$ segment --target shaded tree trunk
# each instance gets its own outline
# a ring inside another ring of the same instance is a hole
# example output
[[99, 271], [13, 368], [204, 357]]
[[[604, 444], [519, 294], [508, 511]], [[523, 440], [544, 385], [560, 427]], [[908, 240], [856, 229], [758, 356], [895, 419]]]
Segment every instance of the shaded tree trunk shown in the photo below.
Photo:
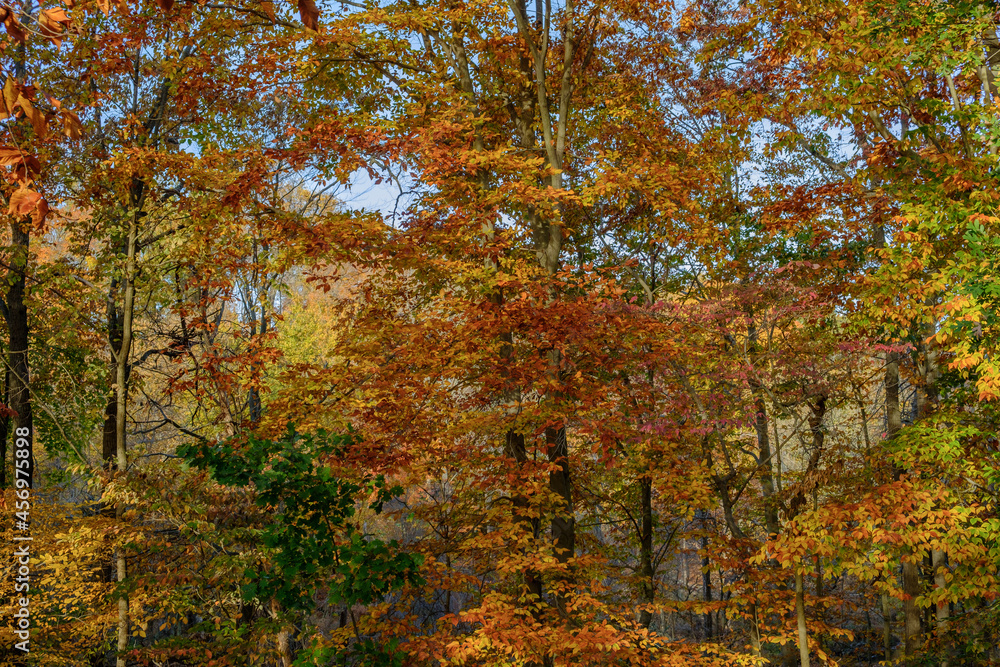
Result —
[[[27, 476], [29, 488], [33, 488], [35, 461], [33, 424], [28, 351], [29, 345], [29, 330], [26, 300], [26, 276], [29, 257], [29, 220], [12, 222], [11, 227], [13, 252], [8, 277], [8, 289], [5, 302], [5, 314], [9, 335], [8, 359], [9, 387], [9, 406], [14, 412], [13, 420], [16, 433], [27, 433], [24, 437], [28, 443], [28, 459]], [[15, 479], [19, 476], [15, 470]]]
[[893, 615], [891, 611], [888, 593], [882, 593], [881, 598], [881, 602], [883, 621], [883, 640], [884, 658], [886, 662], [890, 662], [893, 658], [892, 653], [892, 619]]
[[[116, 356], [116, 451], [118, 473], [124, 474], [128, 469], [126, 420], [127, 416], [127, 384], [132, 343], [134, 312], [138, 223], [139, 212], [131, 216], [127, 241], [126, 263], [124, 273], [124, 296], [121, 317], [121, 329], [122, 333], [120, 350]], [[129, 636], [129, 600], [127, 594], [121, 594], [118, 603], [118, 636], [117, 646], [119, 653], [117, 661], [118, 667], [125, 667], [126, 663], [122, 653], [126, 650]], [[116, 552], [117, 583], [123, 584], [127, 576], [126, 560], [124, 548], [119, 546]], [[143, 186], [137, 183], [133, 187], [133, 202], [137, 210], [141, 209]], [[120, 504], [117, 509], [117, 514], [120, 520], [124, 509]]]
[[[805, 503], [805, 485], [815, 483], [810, 479], [816, 471], [825, 446], [825, 417], [827, 410], [827, 398], [825, 394], [819, 394], [815, 403], [809, 405], [811, 413], [808, 420], [813, 441], [811, 453], [803, 476], [803, 480], [789, 504], [789, 519], [794, 518], [802, 509]], [[803, 576], [798, 570], [795, 575], [795, 609], [799, 654], [799, 664], [806, 667], [809, 663], [808, 634], [805, 611]], [[785, 657], [786, 664], [795, 660], [786, 652]]]
[[[10, 432], [11, 417], [6, 413], [0, 419], [0, 489], [6, 488], [8, 483], [7, 476], [7, 461], [8, 439]], [[5, 364], [3, 391], [3, 404], [5, 408], [9, 408], [10, 394], [9, 388], [10, 384], [10, 373]]]
[[[918, 563], [903, 561], [902, 566], [903, 610], [904, 614], [903, 624], [904, 655], [913, 656], [918, 646], [921, 628], [920, 615], [915, 600], [920, 593], [919, 568]], [[893, 439], [902, 428], [900, 397], [899, 353], [888, 353], [885, 376], [887, 439]], [[897, 467], [894, 471], [894, 478], [899, 479], [905, 471]]]
[[[102, 461], [106, 470], [111, 471], [117, 469], [118, 445], [117, 425], [118, 403], [117, 391], [110, 392], [104, 413], [104, 425], [102, 435]], [[121, 351], [123, 335], [122, 326], [122, 316], [116, 304], [120, 283], [117, 278], [112, 278], [109, 286], [106, 315], [107, 339], [112, 356], [112, 370], [117, 381], [117, 359]], [[121, 249], [127, 253], [127, 247]]]
[[[567, 563], [575, 556], [575, 519], [573, 515], [573, 506], [570, 483], [570, 474], [565, 426], [545, 428], [548, 460], [558, 466], [549, 476], [549, 487], [561, 501], [561, 506], [555, 510], [551, 523], [551, 532], [555, 544], [557, 561], [563, 564]], [[557, 607], [562, 615], [568, 615], [565, 592], [561, 590], [556, 592]], [[563, 577], [562, 585], [569, 585], [569, 578]]]
[[[703, 571], [702, 575], [703, 581], [703, 598], [705, 602], [712, 602], [712, 593], [710, 568], [710, 560], [707, 553], [708, 543], [706, 535], [701, 537], [701, 545], [704, 553], [701, 564]], [[709, 640], [714, 636], [713, 619], [712, 611], [706, 611], [703, 617], [705, 630], [705, 639]]]
[[[936, 589], [947, 589], [947, 583], [945, 574], [947, 567], [947, 556], [945, 552], [941, 550], [932, 550], [932, 564]], [[937, 603], [936, 612], [936, 626], [939, 641], [945, 642], [947, 633], [949, 628], [950, 608], [949, 603], [946, 599]], [[949, 667], [949, 662], [947, 658], [943, 658], [940, 663], [941, 667]]]
[[906, 657], [915, 655], [920, 644], [921, 626], [921, 621], [919, 609], [916, 603], [916, 598], [921, 594], [920, 573], [919, 563], [906, 561], [902, 565], [902, 587], [904, 595], [903, 605], [904, 609], [904, 635], [905, 639], [904, 650]]
[[758, 443], [758, 459], [760, 463], [760, 474], [762, 493], [764, 497], [765, 524], [770, 537], [776, 537], [780, 531], [780, 527], [774, 481], [772, 471], [772, 453], [770, 444], [766, 406], [762, 397], [758, 397], [755, 401], [755, 427]]
[[[642, 583], [640, 589], [640, 599], [643, 604], [650, 605], [654, 602], [655, 591], [654, 586], [655, 573], [653, 566], [653, 532], [652, 499], [652, 477], [644, 476], [639, 481], [641, 509], [640, 560], [640, 570], [642, 578]], [[652, 618], [652, 612], [648, 609], [643, 609], [640, 613], [640, 625], [645, 628], [649, 628]]]
[[[537, 536], [540, 526], [537, 518], [533, 518], [530, 511], [528, 498], [522, 494], [515, 494], [512, 500], [513, 519], [526, 531], [530, 531], [533, 536]], [[520, 470], [528, 461], [525, 443], [524, 434], [511, 430], [506, 434], [505, 447], [507, 455], [515, 461]], [[541, 581], [533, 570], [528, 569], [523, 574], [524, 584], [529, 594], [535, 596], [537, 600], [541, 600], [543, 592]]]

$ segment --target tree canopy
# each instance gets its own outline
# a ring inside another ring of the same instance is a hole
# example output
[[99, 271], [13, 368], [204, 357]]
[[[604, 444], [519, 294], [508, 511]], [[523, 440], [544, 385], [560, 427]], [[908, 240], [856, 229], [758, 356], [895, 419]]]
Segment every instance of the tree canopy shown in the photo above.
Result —
[[1000, 95], [993, 66], [1000, 57], [999, 12], [991, 3], [865, 0], [652, 0], [225, 0], [3, 0], [0, 4], [0, 174], [0, 311], [4, 319], [0, 451], [5, 540], [0, 664], [28, 666], [639, 666], [1000, 665], [1000, 411]]

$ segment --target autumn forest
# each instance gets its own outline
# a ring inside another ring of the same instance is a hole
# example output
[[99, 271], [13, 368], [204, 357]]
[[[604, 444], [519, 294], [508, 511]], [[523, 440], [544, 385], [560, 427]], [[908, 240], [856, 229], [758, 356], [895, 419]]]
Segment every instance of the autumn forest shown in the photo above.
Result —
[[957, 0], [38, 0], [0, 0], [0, 314], [1, 664], [23, 667], [533, 667], [1000, 666], [1000, 119], [998, 5]]

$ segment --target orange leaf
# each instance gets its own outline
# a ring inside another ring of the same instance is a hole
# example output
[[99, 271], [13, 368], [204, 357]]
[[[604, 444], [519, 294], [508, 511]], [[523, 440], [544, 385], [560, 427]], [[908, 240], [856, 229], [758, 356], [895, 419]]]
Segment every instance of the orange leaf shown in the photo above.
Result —
[[41, 20], [48, 23], [67, 23], [71, 21], [63, 9], [59, 8], [54, 9], [50, 9], [42, 10], [41, 15]]
[[262, 0], [260, 3], [261, 9], [265, 12], [272, 22], [276, 22], [276, 17], [273, 3], [268, 0]]
[[61, 8], [41, 10], [38, 19], [42, 34], [47, 37], [57, 46], [61, 46], [61, 38], [64, 32], [64, 28], [70, 23], [70, 19]]
[[18, 95], [17, 105], [21, 107], [27, 117], [30, 121], [37, 137], [44, 138], [47, 128], [44, 114], [39, 110], [34, 107], [30, 100], [21, 95]]
[[23, 161], [23, 156], [20, 150], [8, 147], [0, 147], [0, 165], [7, 166], [19, 163]]
[[68, 111], [63, 111], [63, 133], [72, 139], [79, 139], [82, 135], [82, 125], [75, 113]]
[[13, 114], [17, 99], [19, 94], [15, 80], [11, 77], [8, 77], [3, 89], [3, 100], [8, 114]]
[[49, 213], [50, 209], [47, 202], [44, 198], [40, 198], [31, 214], [32, 220], [36, 227], [40, 227]]
[[38, 205], [41, 200], [41, 195], [36, 192], [22, 188], [18, 190], [10, 197], [8, 211], [9, 214], [21, 217], [31, 213]]

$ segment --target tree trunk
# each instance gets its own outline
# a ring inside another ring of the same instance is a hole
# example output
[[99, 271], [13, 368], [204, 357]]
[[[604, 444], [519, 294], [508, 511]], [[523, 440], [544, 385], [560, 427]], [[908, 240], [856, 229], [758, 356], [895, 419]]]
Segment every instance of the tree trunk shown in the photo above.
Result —
[[[567, 0], [562, 9], [562, 72], [558, 86], [558, 96], [550, 94], [546, 68], [550, 41], [548, 35], [541, 35], [530, 26], [523, 0], [514, 14], [519, 34], [530, 51], [530, 63], [531, 88], [525, 87], [522, 92], [533, 92], [534, 100], [527, 105], [523, 99], [520, 109], [514, 111], [518, 115], [529, 109], [537, 112], [547, 170], [552, 172], [542, 177], [553, 192], [560, 192], [563, 188], [562, 177], [573, 86], [573, 65], [576, 46], [575, 21], [575, 6], [573, 0]], [[549, 478], [549, 488], [560, 500], [551, 523], [552, 536], [555, 542], [557, 562], [567, 565], [575, 553], [575, 523], [571, 487], [566, 424], [545, 428], [546, 451], [548, 460], [556, 465]], [[551, 279], [560, 271], [560, 257], [563, 241], [563, 207], [557, 202], [550, 213], [544, 216], [537, 211], [530, 211], [534, 250], [540, 266]], [[561, 357], [556, 350], [548, 352], [548, 376], [553, 383], [559, 383]], [[567, 572], [562, 583], [563, 589], [555, 595], [561, 617], [567, 615], [565, 589], [571, 577]], [[552, 25], [551, 6], [544, 4], [545, 15], [539, 27]], [[550, 284], [549, 299], [554, 302], [559, 298], [558, 288]], [[558, 392], [548, 391], [545, 401], [554, 402], [559, 399]], [[536, 125], [530, 123], [520, 129], [534, 133]], [[557, 100], [554, 124], [550, 98]]]
[[[28, 489], [34, 489], [35, 467], [34, 440], [28, 352], [29, 344], [28, 317], [26, 303], [26, 277], [29, 258], [29, 220], [11, 222], [12, 248], [11, 266], [8, 272], [8, 287], [4, 312], [9, 334], [7, 374], [9, 378], [9, 406], [13, 412], [14, 435], [13, 484], [22, 479], [26, 480]], [[30, 537], [30, 520], [25, 528], [18, 531], [23, 537]], [[21, 653], [14, 660], [14, 664], [28, 664]], [[23, 459], [16, 456], [19, 450], [27, 450], [27, 457]], [[18, 468], [19, 459], [28, 463], [25, 468]], [[26, 447], [16, 445], [23, 439], [27, 442]]]
[[[825, 446], [825, 417], [827, 410], [827, 396], [819, 393], [814, 404], [810, 404], [811, 413], [808, 420], [813, 440], [813, 447], [803, 477], [803, 484], [810, 481], [817, 468]], [[802, 572], [796, 571], [794, 579], [795, 591], [795, 611], [798, 633], [799, 661], [800, 665], [808, 665], [808, 637], [805, 614]], [[790, 520], [798, 515], [805, 503], [805, 492], [801, 485], [790, 501], [788, 515]], [[787, 652], [783, 656], [786, 664], [795, 664], [792, 652], [786, 643]]]
[[[535, 147], [535, 123], [537, 96], [532, 85], [533, 65], [529, 56], [523, 51], [519, 58], [519, 66], [524, 82], [508, 109], [517, 130], [517, 143], [522, 150], [529, 151]], [[515, 493], [512, 499], [512, 508], [514, 521], [534, 537], [538, 537], [541, 527], [539, 518], [531, 516], [529, 499], [523, 493]], [[528, 461], [524, 434], [509, 429], [505, 436], [505, 453], [522, 469]], [[543, 588], [541, 580], [533, 569], [527, 568], [522, 575], [526, 593], [540, 603], [543, 599]], [[462, 48], [459, 61], [461, 88], [474, 99], [475, 93], [469, 61]], [[486, 244], [491, 247], [496, 243], [496, 231], [494, 218], [488, 214], [483, 222], [483, 233]], [[504, 332], [501, 356], [507, 366], [513, 359], [513, 333]], [[490, 273], [496, 272], [500, 259], [488, 252], [484, 260], [484, 268]], [[485, 149], [483, 137], [477, 125], [473, 141], [475, 150], [482, 153]], [[515, 10], [523, 20], [527, 20], [525, 0], [515, 0]], [[485, 170], [478, 173], [480, 189], [485, 191], [488, 185]], [[520, 388], [510, 386], [508, 398], [520, 398]], [[498, 290], [492, 297], [498, 307], [503, 304], [503, 294]], [[535, 212], [529, 209], [526, 213], [528, 219], [533, 222], [536, 218]], [[457, 35], [454, 40], [456, 45], [462, 44]], [[538, 662], [528, 662], [529, 667], [535, 667]], [[530, 37], [521, 34], [526, 41]]]
[[902, 567], [904, 602], [904, 652], [907, 657], [915, 655], [920, 644], [921, 622], [919, 609], [916, 603], [916, 599], [921, 593], [919, 566], [917, 562], [904, 561]]
[[104, 422], [102, 436], [102, 459], [105, 470], [112, 471], [117, 470], [117, 408], [118, 404], [117, 399], [117, 391], [113, 391], [106, 404], [104, 412]]
[[[655, 589], [654, 590], [655, 576], [653, 565], [653, 532], [652, 509], [652, 477], [646, 476], [639, 480], [641, 503], [640, 565], [642, 580], [640, 595], [641, 602], [646, 605], [652, 605], [654, 601]], [[652, 611], [644, 608], [640, 613], [640, 625], [644, 628], [648, 628], [652, 619]]]
[[[138, 225], [138, 212], [130, 220], [127, 243], [126, 264], [124, 274], [124, 300], [121, 319], [121, 346], [116, 358], [116, 444], [117, 466], [119, 474], [125, 474], [128, 468], [126, 430], [127, 404], [127, 385], [133, 329]], [[118, 650], [117, 667], [125, 667], [126, 663], [124, 653], [127, 647], [129, 634], [129, 601], [127, 595], [123, 593], [118, 602]], [[119, 546], [116, 553], [117, 577], [119, 585], [123, 584], [127, 576], [125, 553], [123, 547]], [[118, 519], [122, 518], [124, 507], [119, 504], [117, 511]]]
[[890, 607], [889, 597], [888, 593], [882, 593], [881, 597], [881, 601], [883, 621], [883, 638], [884, 658], [886, 662], [891, 662], [893, 657], [892, 652], [892, 613]]
[[[939, 589], [943, 589], [947, 588], [947, 583], [945, 575], [947, 567], [947, 557], [945, 552], [941, 550], [932, 550], [932, 562], [934, 574], [935, 586]], [[943, 645], [946, 641], [946, 636], [948, 631], [950, 612], [949, 602], [945, 600], [937, 603], [936, 614], [936, 620], [938, 639]], [[945, 658], [940, 662], [941, 667], [949, 667], [949, 661]]]
[[[537, 536], [539, 528], [538, 519], [532, 518], [527, 497], [521, 494], [515, 494], [512, 500], [513, 519], [526, 531], [530, 531], [533, 536]], [[505, 448], [507, 455], [515, 461], [520, 470], [528, 461], [526, 450], [524, 435], [512, 430], [506, 434]], [[523, 573], [524, 583], [528, 593], [534, 597], [536, 602], [541, 601], [543, 592], [541, 581], [533, 570], [528, 569]]]
[[[514, 521], [525, 531], [529, 531], [532, 536], [537, 538], [540, 528], [539, 519], [531, 516], [528, 497], [520, 493], [514, 493], [512, 499], [512, 512]], [[518, 468], [521, 471], [528, 460], [525, 444], [524, 434], [511, 430], [506, 433], [505, 446], [506, 454], [515, 461]], [[522, 573], [525, 590], [535, 604], [539, 604], [543, 599], [543, 588], [541, 580], [533, 569], [527, 568]], [[530, 661], [526, 663], [526, 667], [536, 667], [540, 664], [547, 664], [547, 658], [542, 656], [544, 662]], [[537, 612], [534, 616], [538, 620]]]
[[[0, 490], [5, 489], [7, 485], [6, 465], [8, 444], [11, 418], [8, 414], [4, 414], [0, 419]], [[10, 394], [9, 390], [10, 386], [10, 371], [5, 369], [4, 375], [3, 396], [3, 404], [5, 408], [9, 408]]]
[[[104, 414], [105, 418], [102, 436], [102, 459], [105, 470], [112, 471], [117, 469], [118, 449], [117, 418], [118, 412], [118, 391], [111, 392], [105, 407]], [[115, 304], [119, 283], [118, 279], [112, 279], [109, 289], [106, 313], [107, 338], [113, 361], [114, 374], [117, 381], [118, 356], [121, 352], [123, 335], [121, 314]]]
[[[282, 667], [291, 667], [293, 663], [293, 659], [290, 644], [290, 632], [287, 627], [283, 626], [279, 630], [276, 637], [276, 641], [278, 652]], [[281, 608], [277, 600], [271, 600], [271, 614], [273, 619], [279, 620]]]
[[899, 390], [900, 386], [898, 353], [893, 352], [886, 355], [885, 381], [886, 427], [886, 439], [893, 439], [902, 427]]
[[795, 577], [795, 602], [798, 636], [799, 657], [800, 667], [809, 667], [810, 661], [808, 642], [808, 635], [806, 621], [804, 594], [803, 576], [800, 570], [796, 570]]
[[27, 474], [30, 489], [33, 485], [35, 461], [33, 446], [34, 439], [30, 390], [30, 379], [28, 353], [29, 339], [28, 316], [26, 302], [26, 276], [29, 257], [29, 222], [25, 220], [11, 223], [13, 253], [8, 278], [9, 286], [6, 301], [6, 316], [9, 334], [9, 342], [10, 408], [16, 413], [13, 418], [16, 433], [26, 433], [29, 451]]
[[[562, 502], [555, 510], [551, 522], [551, 531], [555, 544], [557, 561], [565, 566], [575, 555], [575, 522], [571, 492], [567, 442], [565, 426], [545, 428], [548, 459], [558, 467], [549, 474], [549, 487]], [[571, 582], [568, 575], [561, 578], [562, 589], [556, 591], [556, 602], [561, 615], [567, 616], [569, 612], [566, 606], [567, 598], [565, 587]]]
[[[938, 400], [937, 385], [939, 374], [937, 351], [928, 340], [936, 334], [936, 327], [934, 322], [929, 322], [924, 325], [919, 333], [921, 343], [918, 348], [922, 355], [920, 366], [922, 382], [917, 392], [917, 418], [925, 419], [933, 414], [936, 409]], [[933, 299], [929, 298], [927, 304], [929, 308], [933, 306]]]
[[761, 657], [761, 643], [759, 622], [757, 606], [754, 602], [749, 605], [750, 617], [750, 636], [751, 652], [754, 657]]
[[[712, 593], [710, 568], [710, 560], [707, 553], [707, 549], [708, 545], [706, 536], [702, 536], [701, 541], [703, 552], [702, 564], [703, 592], [703, 598], [705, 602], [712, 602]], [[705, 639], [710, 640], [713, 636], [714, 632], [713, 625], [713, 616], [711, 610], [706, 610], [704, 615]]]
[[[117, 425], [118, 403], [117, 388], [113, 386], [108, 397], [105, 407], [102, 433], [101, 452], [103, 469], [110, 473], [118, 469], [118, 442]], [[121, 314], [116, 304], [116, 299], [120, 281], [116, 278], [111, 279], [108, 291], [106, 310], [107, 339], [112, 358], [111, 371], [117, 383], [118, 356], [121, 350], [122, 340]], [[117, 579], [118, 555], [116, 551], [112, 559], [103, 563], [101, 567], [101, 580], [109, 584]], [[104, 516], [111, 518], [116, 516], [117, 508], [102, 502], [98, 502], [98, 511]], [[127, 253], [127, 239], [121, 250]]]
[[[269, 321], [267, 300], [270, 292], [266, 272], [262, 272], [261, 285], [254, 285], [258, 292], [260, 312], [259, 321], [256, 312], [257, 305], [251, 302], [250, 306], [251, 314], [251, 338], [253, 342], [262, 341], [267, 334]], [[262, 402], [259, 390], [256, 383], [261, 372], [261, 364], [256, 360], [251, 363], [251, 385], [248, 390], [247, 402], [250, 422], [254, 425], [258, 425], [262, 417]], [[266, 244], [261, 252], [267, 252]]]
[[755, 401], [755, 427], [758, 443], [758, 455], [762, 493], [764, 497], [765, 524], [770, 538], [776, 537], [780, 531], [780, 526], [775, 495], [775, 489], [772, 471], [772, 453], [770, 444], [766, 406], [762, 397], [757, 397]]
[[991, 66], [1000, 60], [1000, 39], [998, 39], [995, 27], [991, 27], [983, 32], [983, 41], [986, 48], [986, 57], [984, 65], [978, 67], [979, 74], [983, 84], [983, 88], [984, 104], [990, 104], [994, 98], [998, 95], [998, 89], [995, 80], [995, 75]]

